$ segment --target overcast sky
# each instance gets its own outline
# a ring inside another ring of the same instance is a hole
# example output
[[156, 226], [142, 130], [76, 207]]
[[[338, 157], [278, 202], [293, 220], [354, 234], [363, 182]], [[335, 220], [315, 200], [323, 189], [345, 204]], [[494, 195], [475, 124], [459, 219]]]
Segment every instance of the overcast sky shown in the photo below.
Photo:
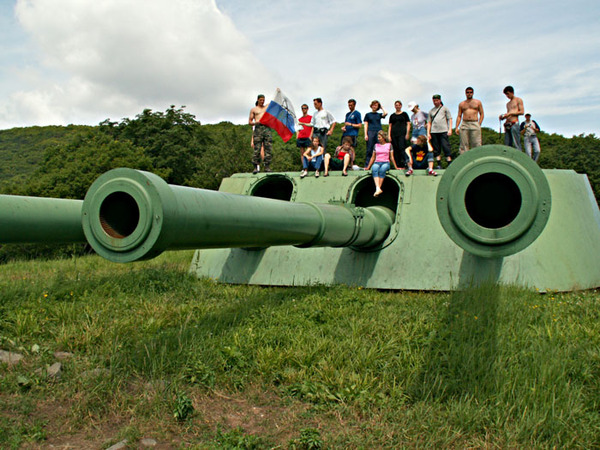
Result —
[[570, 136], [583, 133], [600, 135], [600, 30], [600, 2], [587, 0], [510, 2], [463, 0], [406, 1], [402, 0], [305, 0], [301, 2], [261, 0], [0, 0], [0, 129], [36, 125], [97, 124], [107, 118], [115, 121], [138, 114], [145, 108], [163, 111], [171, 105], [183, 106], [203, 123], [231, 122], [244, 124], [259, 92], [271, 98], [278, 86], [294, 103], [299, 114], [299, 106], [318, 96], [338, 120], [343, 119], [348, 98], [357, 98], [359, 111], [366, 113], [371, 99], [379, 99], [387, 110], [393, 110], [393, 101], [400, 98], [405, 105], [414, 100], [427, 110], [432, 107], [431, 96], [438, 92], [454, 116], [466, 86], [473, 86], [486, 111], [484, 126], [498, 129], [498, 115], [505, 111], [504, 86], [511, 85], [544, 131]]

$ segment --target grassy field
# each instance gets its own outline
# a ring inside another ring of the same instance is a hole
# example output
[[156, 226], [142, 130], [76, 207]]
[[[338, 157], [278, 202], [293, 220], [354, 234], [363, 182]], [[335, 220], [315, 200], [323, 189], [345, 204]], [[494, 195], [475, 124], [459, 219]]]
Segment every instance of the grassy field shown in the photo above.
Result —
[[[220, 285], [211, 280], [199, 280], [187, 274], [191, 252], [168, 253], [153, 261], [119, 266], [91, 256], [58, 261], [13, 263], [0, 266], [0, 349], [24, 355], [17, 365], [0, 364], [0, 448], [58, 447], [105, 448], [124, 439], [135, 449], [143, 438], [155, 438], [159, 448], [259, 448], [536, 447], [600, 448], [600, 293], [596, 291], [546, 295], [510, 287], [487, 286], [454, 293], [383, 292], [341, 287], [275, 288]], [[48, 376], [48, 367], [58, 361], [63, 365], [59, 376]]]

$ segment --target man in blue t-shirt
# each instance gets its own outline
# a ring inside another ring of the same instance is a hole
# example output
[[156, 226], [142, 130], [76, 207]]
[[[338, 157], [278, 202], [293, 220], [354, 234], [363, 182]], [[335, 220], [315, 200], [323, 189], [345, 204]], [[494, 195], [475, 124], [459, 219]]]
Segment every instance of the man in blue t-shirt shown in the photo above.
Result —
[[345, 122], [342, 127], [343, 134], [341, 139], [341, 143], [345, 137], [350, 137], [352, 140], [352, 147], [356, 150], [357, 142], [357, 138], [359, 130], [362, 125], [362, 117], [359, 111], [355, 110], [356, 104], [356, 100], [352, 99], [348, 99], [348, 106], [350, 111], [346, 114], [345, 118]]

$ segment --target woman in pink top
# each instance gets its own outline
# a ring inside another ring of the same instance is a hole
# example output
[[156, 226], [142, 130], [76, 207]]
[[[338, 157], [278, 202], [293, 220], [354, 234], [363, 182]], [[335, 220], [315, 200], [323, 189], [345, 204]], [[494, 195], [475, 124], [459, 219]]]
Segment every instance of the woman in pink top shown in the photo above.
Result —
[[390, 169], [390, 160], [393, 164], [395, 169], [398, 170], [398, 167], [395, 161], [393, 151], [390, 144], [387, 139], [387, 134], [382, 130], [377, 134], [378, 142], [375, 146], [373, 154], [366, 170], [368, 170], [373, 166], [372, 173], [376, 189], [373, 197], [378, 197], [382, 192], [381, 186], [388, 170]]

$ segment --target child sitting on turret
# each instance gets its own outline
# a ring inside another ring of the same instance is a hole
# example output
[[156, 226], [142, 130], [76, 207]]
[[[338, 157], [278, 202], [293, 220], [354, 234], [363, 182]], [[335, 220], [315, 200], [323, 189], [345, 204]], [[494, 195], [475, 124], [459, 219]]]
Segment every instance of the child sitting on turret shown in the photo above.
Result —
[[315, 178], [319, 178], [319, 171], [322, 165], [324, 149], [323, 149], [320, 138], [317, 136], [312, 137], [312, 145], [309, 147], [307, 149], [303, 155], [302, 161], [303, 165], [303, 169], [301, 173], [300, 178], [304, 178], [308, 173], [309, 169], [315, 169]]
[[407, 166], [408, 164], [408, 169], [405, 173], [406, 177], [413, 174], [413, 169], [428, 169], [428, 175], [437, 176], [437, 172], [433, 171], [434, 159], [433, 149], [426, 136], [421, 135], [417, 137], [416, 143], [406, 148], [405, 151], [408, 157]]
[[347, 168], [352, 166], [355, 156], [354, 149], [352, 146], [352, 137], [347, 136], [342, 139], [342, 144], [337, 147], [333, 157], [328, 153], [325, 154], [324, 161], [324, 175], [326, 178], [329, 174], [330, 166], [332, 171], [342, 170], [342, 176], [347, 176]]

